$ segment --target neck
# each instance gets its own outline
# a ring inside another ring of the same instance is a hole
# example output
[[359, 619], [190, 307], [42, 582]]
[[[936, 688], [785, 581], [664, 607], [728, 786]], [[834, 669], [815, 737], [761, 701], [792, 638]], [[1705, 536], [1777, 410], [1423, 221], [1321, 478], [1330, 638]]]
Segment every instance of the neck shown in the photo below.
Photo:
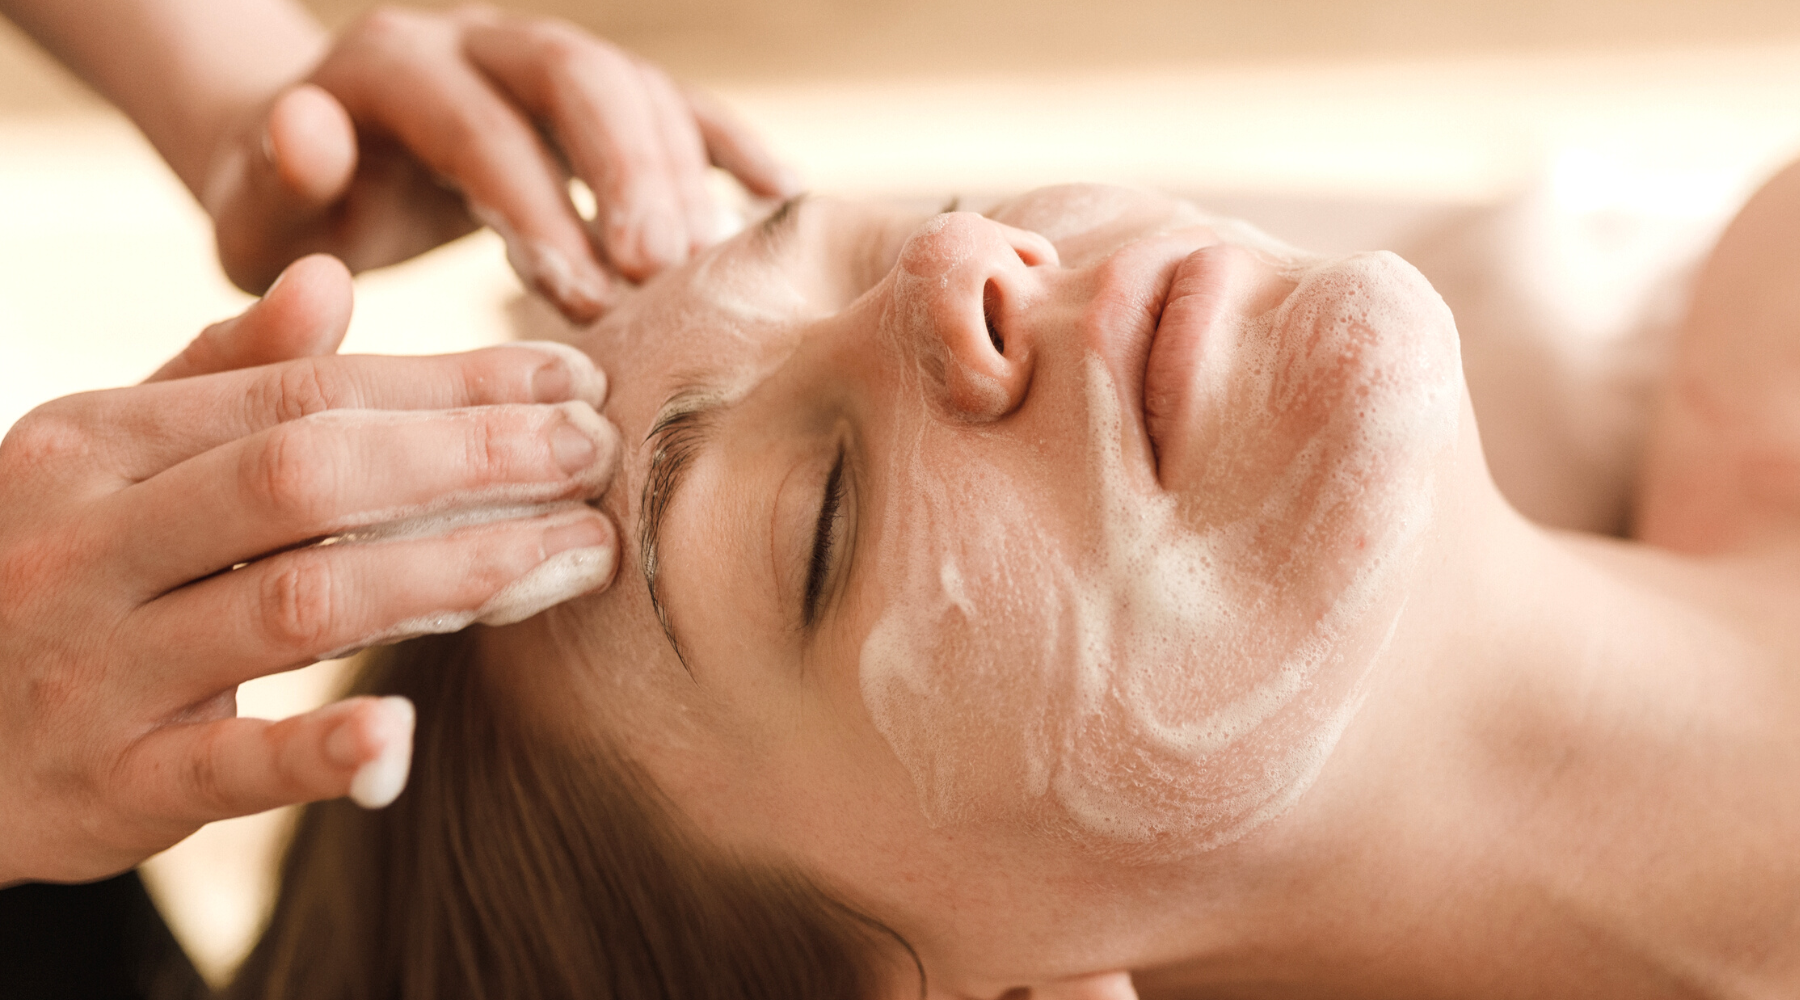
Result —
[[1138, 977], [1145, 996], [1514, 996], [1567, 994], [1637, 997], [1790, 996], [1800, 989], [1800, 853], [1793, 850], [1800, 810], [1800, 631], [1782, 617], [1800, 594], [1800, 559], [1695, 561], [1641, 546], [1547, 533], [1502, 510], [1460, 538], [1440, 539], [1442, 551], [1464, 553], [1416, 593], [1368, 701], [1317, 784], [1290, 814], [1227, 860], [1231, 884], [1169, 929], [1186, 940], [1187, 958]]

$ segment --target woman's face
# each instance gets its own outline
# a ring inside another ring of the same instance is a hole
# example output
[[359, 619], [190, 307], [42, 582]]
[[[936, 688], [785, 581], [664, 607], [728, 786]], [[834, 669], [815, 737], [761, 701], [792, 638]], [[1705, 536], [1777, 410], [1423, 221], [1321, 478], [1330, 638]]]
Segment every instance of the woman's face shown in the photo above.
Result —
[[613, 589], [559, 619], [578, 621], [607, 722], [704, 833], [735, 848], [794, 862], [903, 932], [990, 964], [1003, 949], [982, 914], [1017, 913], [1024, 893], [1062, 877], [1088, 877], [1079, 859], [1140, 866], [1179, 861], [1247, 836], [1307, 789], [1359, 704], [1362, 681], [1394, 625], [1463, 401], [1456, 337], [1449, 313], [1417, 272], [1389, 254], [1309, 259], [1170, 199], [1124, 190], [1068, 186], [1031, 193], [990, 213], [922, 215], [821, 199], [805, 200], [645, 289], [583, 342], [614, 379], [608, 414], [635, 443], [609, 505], [635, 547]]

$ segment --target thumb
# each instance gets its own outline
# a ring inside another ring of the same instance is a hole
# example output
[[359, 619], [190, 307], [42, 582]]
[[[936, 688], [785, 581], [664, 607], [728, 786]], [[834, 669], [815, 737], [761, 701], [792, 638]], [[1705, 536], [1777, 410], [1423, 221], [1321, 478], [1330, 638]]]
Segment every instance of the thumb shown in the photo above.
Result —
[[346, 334], [352, 312], [353, 288], [347, 267], [334, 257], [318, 253], [294, 262], [276, 280], [265, 295], [238, 316], [211, 325], [146, 381], [155, 382], [239, 369], [335, 352]]
[[309, 213], [338, 201], [347, 189], [357, 167], [358, 151], [354, 124], [347, 110], [334, 96], [316, 85], [302, 83], [287, 90], [271, 106], [266, 123], [264, 159], [295, 208]]
[[359, 155], [355, 126], [348, 112], [334, 96], [316, 85], [303, 83], [284, 91], [270, 106], [259, 128], [240, 137], [235, 155], [224, 159], [208, 184], [202, 201], [214, 219], [221, 260], [232, 280], [245, 290], [256, 291], [266, 286], [286, 259], [279, 252], [290, 236], [313, 225], [345, 196], [356, 172]]

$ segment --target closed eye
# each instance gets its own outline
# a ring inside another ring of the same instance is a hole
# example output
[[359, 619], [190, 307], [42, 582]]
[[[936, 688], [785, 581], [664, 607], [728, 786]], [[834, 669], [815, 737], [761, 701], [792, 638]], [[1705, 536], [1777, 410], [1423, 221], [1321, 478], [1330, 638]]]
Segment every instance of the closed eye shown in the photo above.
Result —
[[837, 525], [844, 493], [845, 449], [840, 445], [834, 464], [826, 482], [818, 516], [803, 601], [803, 622], [806, 627], [812, 627], [818, 616], [820, 602], [831, 566]]

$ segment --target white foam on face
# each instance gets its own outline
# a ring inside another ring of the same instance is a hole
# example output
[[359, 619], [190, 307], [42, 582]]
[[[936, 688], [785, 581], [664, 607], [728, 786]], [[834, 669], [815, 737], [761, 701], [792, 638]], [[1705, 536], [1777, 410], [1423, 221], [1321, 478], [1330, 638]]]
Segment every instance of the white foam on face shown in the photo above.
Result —
[[[1040, 506], [1046, 483], [1071, 478], [1044, 458], [1000, 464], [984, 429], [946, 419], [928, 404], [894, 450], [875, 570], [885, 604], [861, 651], [860, 688], [875, 724], [911, 775], [925, 816], [935, 825], [999, 821], [1074, 837], [1093, 847], [1144, 862], [1176, 858], [1232, 842], [1284, 811], [1309, 787], [1361, 703], [1364, 682], [1404, 606], [1406, 573], [1431, 516], [1436, 468], [1456, 437], [1461, 395], [1457, 338], [1448, 310], [1414, 269], [1387, 253], [1294, 265], [1295, 290], [1275, 311], [1242, 323], [1225, 372], [1206, 372], [1208, 451], [1180, 493], [1147, 493], [1127, 476], [1119, 392], [1102, 360], [1088, 356], [1082, 397], [1067, 402], [1086, 444], [1080, 511], [1061, 524]], [[889, 325], [918, 374], [897, 384], [896, 393], [932, 392], [931, 337], [923, 310], [900, 308]], [[903, 256], [895, 297], [906, 303], [910, 275]]]

